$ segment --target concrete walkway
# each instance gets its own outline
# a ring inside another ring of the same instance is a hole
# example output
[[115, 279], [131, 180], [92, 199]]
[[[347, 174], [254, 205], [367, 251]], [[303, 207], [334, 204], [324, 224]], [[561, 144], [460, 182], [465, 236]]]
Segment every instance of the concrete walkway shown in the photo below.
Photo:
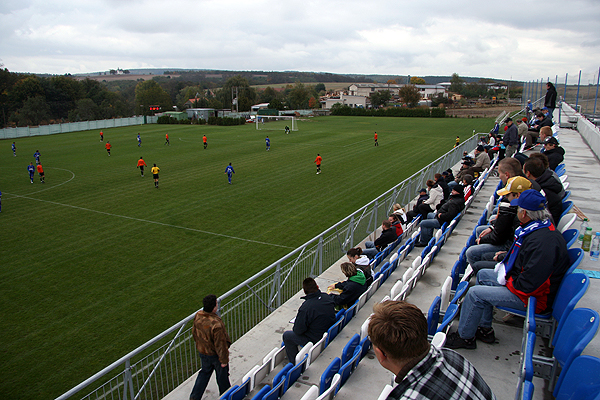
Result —
[[[494, 326], [499, 343], [492, 345], [479, 343], [476, 350], [458, 351], [470, 360], [488, 383], [499, 400], [508, 400], [514, 398], [518, 370], [521, 341], [521, 326], [502, 322], [501, 313], [497, 313]], [[561, 145], [566, 150], [565, 163], [571, 192], [570, 200], [587, 216], [594, 231], [600, 230], [600, 191], [597, 174], [600, 169], [600, 164], [576, 131], [569, 129], [560, 129], [558, 135]], [[490, 178], [453, 233], [407, 300], [421, 308], [425, 313], [444, 282], [498, 182], [498, 178]], [[255, 365], [262, 363], [262, 358], [272, 349], [281, 345], [282, 333], [292, 328], [290, 321], [295, 315], [302, 302], [300, 292], [232, 345], [230, 368], [232, 384], [239, 384], [243, 376]], [[320, 376], [325, 368], [335, 357], [339, 357], [344, 346], [353, 334], [360, 332], [360, 327], [372, 310], [373, 305], [384, 297], [420, 252], [418, 247], [408, 256], [368, 302], [283, 397], [283, 399], [300, 399], [311, 385], [319, 385]], [[354, 400], [376, 399], [385, 385], [392, 382], [393, 375], [379, 365], [371, 351], [361, 362], [355, 372], [337, 394], [338, 398]], [[600, 310], [600, 280], [591, 278], [590, 288], [578, 306]], [[338, 267], [345, 257], [316, 279], [323, 291], [329, 284], [345, 279]], [[188, 400], [195, 379], [195, 375], [164, 398], [170, 400]], [[552, 399], [551, 394], [544, 389], [545, 381], [534, 377], [535, 391], [534, 399]], [[595, 337], [583, 353], [600, 357], [600, 338]], [[600, 262], [593, 262], [587, 254], [579, 268], [587, 270], [600, 271]], [[218, 391], [213, 377], [203, 399], [218, 399]], [[542, 352], [543, 342], [538, 339], [537, 344]], [[578, 228], [581, 222], [579, 218], [572, 227]]]

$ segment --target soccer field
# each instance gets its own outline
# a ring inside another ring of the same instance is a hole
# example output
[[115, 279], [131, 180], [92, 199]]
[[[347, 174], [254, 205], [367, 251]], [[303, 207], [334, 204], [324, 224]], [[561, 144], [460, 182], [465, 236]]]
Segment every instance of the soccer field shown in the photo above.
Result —
[[[352, 117], [319, 117], [298, 121], [298, 131], [287, 135], [282, 131], [257, 131], [254, 124], [229, 127], [186, 125], [146, 125], [104, 130], [104, 142], [99, 141], [99, 130], [16, 139], [17, 158], [9, 148], [13, 140], [0, 140], [0, 189], [2, 193], [0, 278], [1, 392], [4, 398], [54, 398], [201, 307], [202, 298], [209, 293], [221, 294], [294, 249], [452, 148], [457, 135], [465, 139], [475, 130], [483, 133], [492, 127], [493, 119], [436, 119]], [[47, 183], [41, 184], [37, 175], [31, 185], [26, 168], [39, 149]], [[150, 168], [154, 162], [160, 169], [160, 187], [155, 189]], [[143, 179], [135, 165], [141, 155], [148, 165]], [[225, 169], [230, 161], [235, 171], [232, 185], [228, 185]], [[314, 161], [318, 152], [323, 158], [322, 173], [317, 176]], [[110, 158], [103, 145], [108, 141], [113, 145]], [[271, 139], [271, 151], [265, 151], [265, 135]], [[379, 147], [373, 145], [373, 132], [378, 131]], [[208, 137], [208, 149], [203, 150], [202, 134]], [[143, 146], [138, 147], [136, 136], [140, 132]], [[163, 145], [168, 131], [171, 145]]]

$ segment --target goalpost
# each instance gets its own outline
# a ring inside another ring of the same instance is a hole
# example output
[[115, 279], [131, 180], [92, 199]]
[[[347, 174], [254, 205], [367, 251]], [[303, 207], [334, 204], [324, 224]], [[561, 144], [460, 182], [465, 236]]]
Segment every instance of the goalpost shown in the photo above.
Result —
[[256, 115], [255, 120], [257, 130], [278, 130], [285, 131], [285, 126], [289, 127], [290, 131], [298, 131], [297, 122], [295, 116], [278, 116]]

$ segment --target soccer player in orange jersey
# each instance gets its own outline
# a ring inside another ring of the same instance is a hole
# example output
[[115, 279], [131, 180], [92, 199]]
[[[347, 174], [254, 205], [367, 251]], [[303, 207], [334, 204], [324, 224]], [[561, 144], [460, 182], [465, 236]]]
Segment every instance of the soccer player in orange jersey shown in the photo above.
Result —
[[105, 145], [106, 151], [107, 149], [108, 156], [112, 155], [111, 154], [111, 150], [112, 144], [111, 146], [110, 142], [107, 142]]
[[137, 163], [137, 167], [140, 168], [141, 172], [141, 177], [144, 177], [144, 167], [147, 166], [147, 165], [143, 159], [141, 156]]
[[207, 147], [207, 138], [205, 134], [203, 137], [203, 141], [204, 149], [208, 148]]
[[45, 176], [44, 171], [41, 164], [37, 164], [37, 171], [39, 175], [41, 184], [42, 183], [45, 183]]
[[378, 146], [378, 135], [376, 131], [374, 134], [374, 145], [377, 146]]
[[170, 147], [169, 136], [167, 132], [166, 134], [166, 140], [165, 145], [167, 145], [167, 143]]
[[316, 163], [317, 168], [317, 172], [315, 173], [320, 174], [321, 172], [321, 167], [322, 157], [318, 153], [317, 156], [314, 162], [315, 163]]

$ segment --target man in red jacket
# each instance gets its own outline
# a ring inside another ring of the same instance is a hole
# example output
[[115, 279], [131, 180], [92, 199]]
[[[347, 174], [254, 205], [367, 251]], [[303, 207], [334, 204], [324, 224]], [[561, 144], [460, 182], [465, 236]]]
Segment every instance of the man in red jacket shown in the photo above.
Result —
[[558, 288], [570, 264], [566, 243], [563, 237], [555, 228], [546, 209], [546, 198], [536, 190], [530, 189], [523, 192], [518, 198], [511, 201], [512, 206], [518, 206], [517, 216], [521, 225], [515, 232], [515, 241], [502, 261], [497, 264], [495, 270], [483, 269], [477, 273], [477, 285], [470, 288], [462, 305], [458, 331], [448, 335], [445, 347], [453, 349], [463, 348], [472, 349], [477, 348], [476, 339], [489, 344], [495, 343], [495, 337], [492, 325], [493, 306], [501, 306], [525, 311], [529, 296], [534, 296], [537, 300], [536, 313], [550, 312]]

